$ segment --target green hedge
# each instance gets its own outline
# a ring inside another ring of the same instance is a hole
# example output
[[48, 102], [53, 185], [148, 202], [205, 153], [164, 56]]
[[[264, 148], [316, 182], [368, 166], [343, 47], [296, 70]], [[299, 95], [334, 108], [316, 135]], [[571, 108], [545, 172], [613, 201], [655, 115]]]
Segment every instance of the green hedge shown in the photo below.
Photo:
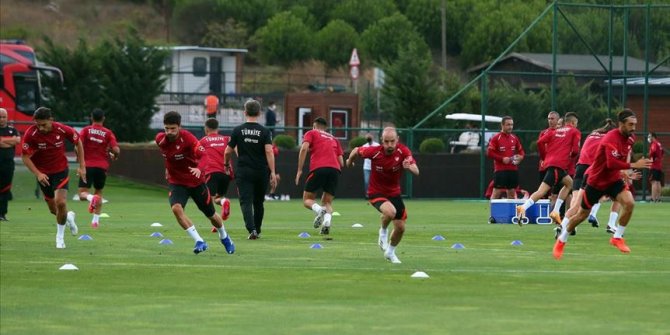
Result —
[[444, 151], [445, 147], [445, 145], [442, 139], [438, 138], [427, 138], [420, 143], [419, 152], [422, 153], [438, 153]]
[[292, 136], [288, 135], [278, 135], [274, 137], [273, 141], [277, 146], [277, 147], [290, 150], [295, 148], [296, 146], [296, 141]]
[[367, 142], [365, 137], [360, 136], [352, 139], [351, 140], [349, 143], [349, 148], [352, 149], [363, 145]]

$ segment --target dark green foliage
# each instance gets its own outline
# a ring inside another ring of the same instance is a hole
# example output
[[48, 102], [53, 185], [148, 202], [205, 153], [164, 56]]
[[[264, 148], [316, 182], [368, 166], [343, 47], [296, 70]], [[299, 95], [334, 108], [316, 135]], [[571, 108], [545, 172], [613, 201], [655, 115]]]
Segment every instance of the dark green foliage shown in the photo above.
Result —
[[352, 149], [359, 147], [367, 143], [366, 138], [362, 136], [357, 136], [359, 137], [352, 138], [349, 143], [349, 148]]
[[130, 31], [125, 40], [117, 39], [110, 41], [105, 41], [95, 49], [90, 49], [82, 39], [74, 52], [54, 45], [47, 38], [43, 58], [46, 62], [62, 69], [65, 79], [64, 86], [52, 80], [44, 81], [51, 94], [50, 105], [55, 109], [58, 120], [82, 122], [87, 121], [92, 109], [98, 107], [106, 111], [106, 126], [114, 131], [120, 141], [134, 142], [147, 140], [149, 133], [149, 122], [156, 110], [155, 99], [163, 90], [164, 78], [163, 62], [166, 56], [166, 51], [148, 47], [135, 31]]
[[279, 134], [281, 135], [277, 135], [273, 138], [273, 142], [280, 148], [291, 150], [291, 149], [295, 149], [296, 145], [296, 139], [289, 135]]
[[331, 20], [341, 19], [350, 24], [360, 33], [366, 30], [372, 24], [382, 19], [393, 15], [397, 10], [392, 0], [343, 0], [331, 11]]
[[421, 52], [428, 52], [429, 48], [407, 18], [399, 13], [397, 13], [389, 17], [386, 17], [373, 24], [361, 34], [361, 58], [367, 60], [374, 64], [379, 64], [385, 61], [391, 63], [397, 59], [399, 50], [406, 49], [410, 43], [414, 43]]
[[393, 62], [384, 63], [383, 67], [386, 73], [385, 84], [382, 90], [385, 104], [384, 110], [390, 113], [392, 120], [398, 128], [411, 127], [433, 110], [438, 103], [437, 88], [429, 74], [432, 64], [432, 60], [424, 42], [420, 41], [422, 43], [411, 42], [405, 48], [401, 48], [398, 58]]
[[358, 39], [358, 35], [352, 26], [341, 20], [335, 20], [330, 22], [327, 26], [317, 33], [315, 44], [315, 54], [316, 58], [324, 62], [329, 69], [335, 69], [347, 65], [353, 48], [355, 47]]
[[55, 45], [49, 38], [45, 38], [45, 47], [41, 51], [41, 58], [47, 63], [61, 69], [64, 81], [62, 84], [59, 79], [45, 76], [43, 84], [47, 87], [50, 95], [47, 104], [55, 113], [56, 120], [63, 121], [77, 121], [81, 122], [86, 120], [93, 108], [100, 107], [102, 96], [100, 86], [100, 59], [94, 56], [95, 51], [89, 47], [85, 40], [81, 39], [74, 50], [69, 50], [61, 46]]
[[220, 22], [212, 22], [207, 25], [207, 32], [201, 42], [201, 46], [224, 48], [246, 48], [248, 45], [248, 31], [245, 24], [236, 22], [234, 19], [230, 18], [222, 23]]
[[419, 148], [419, 152], [422, 153], [438, 153], [444, 151], [445, 147], [445, 144], [443, 140], [439, 138], [425, 138], [421, 143]]
[[287, 67], [296, 62], [301, 61], [308, 60], [314, 51], [312, 45], [312, 36], [313, 32], [298, 18], [294, 17], [289, 11], [278, 14], [272, 17], [267, 25], [258, 30], [253, 38], [254, 42], [260, 47], [257, 50], [257, 56], [263, 63], [270, 64], [281, 65]]
[[119, 140], [132, 142], [143, 141], [150, 137], [149, 126], [151, 118], [157, 110], [155, 99], [163, 90], [165, 80], [163, 67], [166, 51], [147, 46], [136, 34], [130, 33], [126, 40], [115, 39], [113, 42], [107, 41], [102, 44], [98, 50], [101, 68], [102, 107], [106, 112], [106, 124], [109, 128], [114, 130]]

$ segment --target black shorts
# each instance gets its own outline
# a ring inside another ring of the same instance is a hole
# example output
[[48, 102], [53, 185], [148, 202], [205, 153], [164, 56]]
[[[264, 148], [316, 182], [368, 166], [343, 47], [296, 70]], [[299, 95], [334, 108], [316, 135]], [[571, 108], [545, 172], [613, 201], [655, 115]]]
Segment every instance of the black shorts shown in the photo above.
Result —
[[585, 173], [588, 168], [591, 165], [585, 164], [577, 164], [576, 166], [575, 175], [573, 179], [573, 184], [572, 189], [573, 191], [577, 191], [583, 187], [581, 186], [585, 186], [586, 182], [586, 178]]
[[78, 186], [80, 188], [90, 188], [92, 184], [96, 190], [101, 190], [104, 188], [106, 181], [106, 170], [101, 168], [93, 167], [86, 167], [86, 182], [83, 181], [80, 176]]
[[518, 171], [514, 170], [505, 170], [501, 171], [494, 172], [494, 188], [499, 189], [515, 189], [518, 185]]
[[661, 170], [654, 169], [650, 169], [650, 180], [653, 181], [660, 181], [662, 182], [664, 180], [663, 175], [663, 171]]
[[224, 196], [227, 192], [231, 180], [230, 176], [222, 172], [215, 172], [210, 174], [206, 178], [206, 185], [209, 190], [210, 194], [216, 196]]
[[0, 161], [0, 193], [5, 193], [10, 191], [11, 189], [12, 182], [15, 168], [15, 164], [12, 157], [12, 160]]
[[544, 176], [543, 182], [553, 188], [555, 185], [560, 184], [564, 177], [568, 175], [566, 171], [562, 169], [555, 167], [548, 167], [546, 171], [545, 178]]
[[55, 190], [61, 189], [68, 190], [69, 178], [69, 170], [67, 167], [65, 170], [57, 173], [47, 175], [49, 179], [48, 178], [49, 185], [45, 186], [40, 183], [38, 183], [44, 195], [45, 199], [53, 199], [55, 195]]
[[185, 209], [189, 197], [192, 198], [196, 205], [205, 216], [209, 218], [215, 214], [215, 210], [209, 191], [204, 183], [194, 187], [188, 187], [180, 185], [169, 184], [169, 204], [172, 206], [178, 203]]
[[401, 196], [387, 197], [383, 195], [379, 194], [373, 194], [369, 196], [369, 201], [380, 213], [382, 204], [388, 201], [394, 206], [396, 210], [396, 216], [392, 219], [399, 220], [406, 220], [407, 214], [405, 206]]
[[305, 185], [304, 191], [314, 193], [320, 189], [329, 194], [335, 196], [338, 184], [340, 173], [340, 171], [334, 168], [328, 167], [324, 167], [322, 168], [318, 168], [310, 172], [307, 177]]
[[581, 200], [581, 207], [588, 210], [595, 204], [599, 202], [600, 198], [605, 195], [609, 196], [614, 202], [619, 193], [629, 190], [623, 181], [624, 180], [619, 180], [614, 183], [610, 184], [606, 189], [602, 191], [595, 188], [587, 184]]
[[544, 178], [546, 174], [546, 170], [542, 170], [538, 172], [538, 175], [539, 179], [538, 179], [540, 183], [543, 182]]

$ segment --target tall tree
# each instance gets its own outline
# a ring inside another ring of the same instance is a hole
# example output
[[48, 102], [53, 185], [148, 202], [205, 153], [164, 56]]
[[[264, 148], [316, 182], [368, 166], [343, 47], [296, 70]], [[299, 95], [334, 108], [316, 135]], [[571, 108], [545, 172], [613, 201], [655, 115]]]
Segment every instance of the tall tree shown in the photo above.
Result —
[[430, 54], [425, 47], [416, 41], [412, 41], [399, 50], [397, 59], [391, 62], [384, 62], [382, 67], [385, 72], [385, 82], [382, 91], [385, 111], [389, 113], [393, 121], [397, 127], [412, 127], [435, 108], [438, 96], [437, 87], [430, 75], [433, 62]]
[[149, 136], [149, 127], [151, 119], [157, 110], [155, 103], [156, 98], [163, 92], [165, 79], [164, 61], [167, 55], [167, 51], [149, 46], [132, 30], [125, 40], [116, 39], [112, 42], [107, 40], [98, 47], [97, 52], [100, 58], [100, 65], [101, 69], [100, 78], [103, 103], [101, 107], [106, 111], [106, 123], [110, 129], [114, 130], [120, 140], [133, 142], [146, 140]]
[[47, 105], [54, 110], [57, 119], [61, 121], [84, 121], [92, 109], [99, 106], [102, 97], [100, 87], [99, 58], [92, 56], [93, 51], [84, 39], [80, 39], [76, 47], [72, 51], [60, 45], [55, 45], [51, 39], [45, 38], [45, 46], [42, 50], [41, 57], [45, 62], [61, 69], [64, 81], [62, 84], [59, 78], [54, 78], [47, 76], [43, 76], [45, 86], [49, 88], [49, 98]]
[[353, 27], [342, 20], [333, 20], [325, 27], [317, 33], [315, 44], [316, 58], [324, 62], [328, 69], [336, 69], [347, 64], [352, 50], [355, 46], [358, 39], [358, 35]]
[[360, 33], [367, 29], [371, 24], [398, 12], [393, 1], [394, 0], [343, 0], [331, 11], [331, 20], [337, 19], [341, 19], [350, 24]]
[[414, 42], [417, 48], [420, 48], [422, 52], [428, 52], [428, 47], [421, 37], [415, 30], [410, 21], [403, 14], [397, 13], [389, 17], [384, 18], [369, 27], [361, 36], [361, 46], [363, 57], [369, 59], [378, 64], [383, 61], [391, 61], [398, 58], [398, 50], [408, 46], [410, 42]]
[[296, 62], [306, 60], [310, 58], [312, 53], [311, 40], [312, 32], [302, 21], [291, 14], [292, 13], [287, 11], [279, 13], [270, 19], [267, 25], [259, 29], [252, 39], [257, 44], [257, 55], [260, 60], [267, 64], [275, 64], [287, 67]]

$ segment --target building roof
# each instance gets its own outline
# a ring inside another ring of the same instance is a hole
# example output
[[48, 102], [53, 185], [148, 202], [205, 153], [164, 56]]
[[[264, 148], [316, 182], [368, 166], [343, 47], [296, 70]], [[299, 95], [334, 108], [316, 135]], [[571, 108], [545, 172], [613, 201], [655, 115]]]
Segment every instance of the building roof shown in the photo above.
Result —
[[[590, 73], [597, 72], [605, 72], [593, 55], [556, 54], [556, 59], [558, 72], [586, 72]], [[512, 53], [502, 58], [499, 63], [512, 59], [517, 59], [545, 69], [552, 72], [552, 54], [546, 53]], [[627, 71], [645, 73], [645, 64], [644, 60], [628, 56]], [[612, 71], [618, 73], [623, 73], [624, 65], [624, 56], [612, 56]], [[466, 72], [477, 72], [481, 71], [489, 66], [491, 62], [486, 62], [470, 68]], [[666, 73], [670, 73], [670, 67], [659, 66], [652, 74]], [[608, 69], [609, 58], [607, 55], [597, 55], [601, 63]], [[649, 71], [658, 65], [650, 62], [649, 65]]]
[[248, 53], [248, 49], [226, 48], [203, 47], [197, 46], [169, 46], [164, 48], [174, 51], [195, 51], [218, 52], [241, 53]]
[[[661, 78], [649, 78], [647, 82], [649, 86], [670, 86], [670, 77], [665, 77]], [[637, 77], [635, 78], [629, 78], [625, 81], [627, 86], [641, 86], [645, 85], [645, 77]], [[624, 79], [616, 79], [611, 81], [613, 86], [619, 86], [623, 85]], [[607, 85], [609, 81], [604, 81], [605, 85]]]

